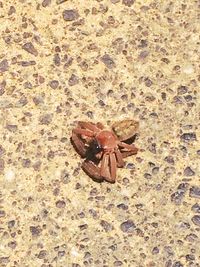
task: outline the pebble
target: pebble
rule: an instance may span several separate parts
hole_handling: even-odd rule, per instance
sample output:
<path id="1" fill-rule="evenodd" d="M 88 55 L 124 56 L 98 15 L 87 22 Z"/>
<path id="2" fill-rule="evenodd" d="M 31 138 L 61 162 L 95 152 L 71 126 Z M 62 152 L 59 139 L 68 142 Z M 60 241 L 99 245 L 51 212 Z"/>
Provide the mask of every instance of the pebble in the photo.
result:
<path id="1" fill-rule="evenodd" d="M 101 57 L 101 61 L 104 63 L 107 68 L 111 69 L 116 67 L 116 65 L 113 59 L 107 54 L 105 54 L 105 55 Z"/>
<path id="2" fill-rule="evenodd" d="M 0 64 L 0 73 L 2 73 L 8 70 L 9 66 L 8 64 L 8 60 L 6 59 L 5 59 L 1 61 Z"/>
<path id="3" fill-rule="evenodd" d="M 182 137 L 180 137 L 182 141 L 196 141 L 196 133 L 192 132 L 194 133 L 185 133 L 180 136 Z"/>
<path id="4" fill-rule="evenodd" d="M 123 4 L 126 6 L 130 7 L 134 4 L 135 0 L 123 0 L 122 3 Z"/>
<path id="5" fill-rule="evenodd" d="M 193 212 L 200 213 L 200 205 L 197 203 L 193 205 L 191 209 Z"/>
<path id="6" fill-rule="evenodd" d="M 63 19 L 66 21 L 72 21 L 76 20 L 79 16 L 78 12 L 76 10 L 72 9 L 70 10 L 64 10 L 63 13 Z"/>
<path id="7" fill-rule="evenodd" d="M 192 222 L 196 225 L 200 227 L 200 215 L 194 215 L 192 218 Z"/>
<path id="8" fill-rule="evenodd" d="M 192 167 L 186 167 L 184 170 L 184 176 L 194 176 L 195 174 L 195 172 L 190 168 Z"/>
<path id="9" fill-rule="evenodd" d="M 193 185 L 190 189 L 189 194 L 190 197 L 199 198 L 200 198 L 200 187 L 194 186 Z"/>
<path id="10" fill-rule="evenodd" d="M 128 220 L 124 222 L 120 225 L 120 229 L 124 232 L 129 233 L 135 232 L 134 231 L 136 227 L 133 221 L 132 220 Z"/>
<path id="11" fill-rule="evenodd" d="M 22 49 L 23 49 L 29 53 L 35 56 L 38 56 L 38 52 L 34 46 L 31 42 L 27 42 L 29 43 L 25 43 L 22 47 Z"/>

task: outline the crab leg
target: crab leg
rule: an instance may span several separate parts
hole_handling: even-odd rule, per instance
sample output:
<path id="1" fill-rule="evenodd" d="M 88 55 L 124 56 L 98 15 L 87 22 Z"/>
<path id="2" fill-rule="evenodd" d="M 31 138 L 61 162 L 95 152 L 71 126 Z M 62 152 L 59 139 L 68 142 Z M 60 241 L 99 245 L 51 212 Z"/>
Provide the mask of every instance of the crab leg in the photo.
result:
<path id="1" fill-rule="evenodd" d="M 100 152 L 96 154 L 96 158 L 99 159 L 101 159 L 103 152 L 104 151 L 100 151 Z"/>
<path id="2" fill-rule="evenodd" d="M 84 143 L 74 132 L 72 132 L 72 136 L 71 139 L 74 146 L 74 147 L 81 157 L 85 157 L 86 151 L 87 151 Z"/>
<path id="3" fill-rule="evenodd" d="M 109 155 L 105 153 L 104 155 L 103 153 L 103 158 L 101 164 L 100 174 L 105 180 L 109 181 L 111 177 L 110 177 L 109 162 Z"/>
<path id="4" fill-rule="evenodd" d="M 99 182 L 102 182 L 104 180 L 102 176 L 100 174 L 100 168 L 91 161 L 84 161 L 82 164 L 82 168 L 90 177 Z"/>
<path id="5" fill-rule="evenodd" d="M 121 151 L 122 157 L 125 158 L 130 156 L 133 155 L 137 154 L 138 149 L 136 147 L 135 150 L 129 151 Z"/>
<path id="6" fill-rule="evenodd" d="M 94 133 L 88 130 L 80 128 L 77 128 L 73 129 L 73 131 L 74 133 L 86 136 L 90 137 L 94 137 Z"/>
<path id="7" fill-rule="evenodd" d="M 123 160 L 123 156 L 121 152 L 120 153 L 119 149 L 116 149 L 115 153 L 117 161 L 117 165 L 119 168 L 124 166 L 125 164 Z"/>
<path id="8" fill-rule="evenodd" d="M 109 156 L 110 160 L 110 172 L 111 176 L 110 178 L 112 179 L 108 180 L 107 181 L 114 183 L 116 179 L 116 173 L 117 165 L 116 158 L 114 153 L 110 153 L 110 158 Z"/>
<path id="9" fill-rule="evenodd" d="M 104 128 L 103 124 L 99 122 L 95 125 L 101 130 L 105 129 Z"/>
<path id="10" fill-rule="evenodd" d="M 94 124 L 89 122 L 85 122 L 79 121 L 78 124 L 80 127 L 85 128 L 96 133 L 99 132 L 99 128 Z"/>
<path id="11" fill-rule="evenodd" d="M 119 142 L 119 146 L 127 149 L 131 151 L 136 151 L 136 154 L 138 150 L 134 145 L 130 145 L 123 142 Z"/>

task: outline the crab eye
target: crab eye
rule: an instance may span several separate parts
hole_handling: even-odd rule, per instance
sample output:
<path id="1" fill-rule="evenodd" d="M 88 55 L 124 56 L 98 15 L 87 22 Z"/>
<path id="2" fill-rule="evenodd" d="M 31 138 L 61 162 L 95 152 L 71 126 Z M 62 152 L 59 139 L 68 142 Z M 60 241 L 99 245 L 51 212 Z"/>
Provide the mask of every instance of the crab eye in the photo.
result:
<path id="1" fill-rule="evenodd" d="M 94 155 L 95 154 L 99 153 L 102 149 L 101 145 L 95 140 L 94 140 L 91 145 L 91 147 L 93 151 Z"/>

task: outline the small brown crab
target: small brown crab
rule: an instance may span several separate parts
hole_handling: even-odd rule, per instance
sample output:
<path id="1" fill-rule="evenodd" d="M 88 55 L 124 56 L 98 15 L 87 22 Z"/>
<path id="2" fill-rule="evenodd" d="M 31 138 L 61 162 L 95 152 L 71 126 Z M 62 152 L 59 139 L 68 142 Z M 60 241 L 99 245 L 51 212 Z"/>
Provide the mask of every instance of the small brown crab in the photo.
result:
<path id="1" fill-rule="evenodd" d="M 91 177 L 95 180 L 99 182 L 105 180 L 109 182 L 114 183 L 116 179 L 116 171 L 117 167 L 123 167 L 125 163 L 124 162 L 123 158 L 127 157 L 134 154 L 137 154 L 138 150 L 132 143 L 137 132 L 138 128 L 138 122 L 131 120 L 123 120 L 125 121 L 118 122 L 112 125 L 112 130 L 104 129 L 104 126 L 100 123 L 96 123 L 79 121 L 77 127 L 72 131 L 72 135 L 71 140 L 74 147 L 79 154 L 84 158 L 86 158 L 82 165 L 83 170 Z"/>

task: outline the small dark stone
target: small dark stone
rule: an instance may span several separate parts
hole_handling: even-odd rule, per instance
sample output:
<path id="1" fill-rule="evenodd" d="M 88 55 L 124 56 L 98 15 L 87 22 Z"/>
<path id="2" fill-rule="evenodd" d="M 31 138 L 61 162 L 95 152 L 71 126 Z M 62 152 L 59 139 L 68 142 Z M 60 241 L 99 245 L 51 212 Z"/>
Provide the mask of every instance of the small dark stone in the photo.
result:
<path id="1" fill-rule="evenodd" d="M 183 183 L 179 184 L 179 186 L 177 188 L 178 190 L 184 192 L 184 194 L 187 190 L 189 186 L 189 184 L 187 183 Z"/>
<path id="2" fill-rule="evenodd" d="M 39 118 L 39 120 L 40 124 L 45 125 L 49 125 L 51 123 L 53 116 L 53 114 L 43 114 L 45 115 L 41 115 Z"/>
<path id="3" fill-rule="evenodd" d="M 190 167 L 186 167 L 184 171 L 184 176 L 194 176 L 195 174 L 195 173 Z"/>
<path id="4" fill-rule="evenodd" d="M 86 114 L 90 119 L 93 119 L 94 117 L 93 112 L 91 111 L 87 111 Z"/>
<path id="5" fill-rule="evenodd" d="M 63 19 L 66 21 L 72 21 L 76 20 L 79 16 L 78 12 L 77 11 L 77 10 L 72 9 L 70 10 L 64 10 L 63 13 Z"/>
<path id="6" fill-rule="evenodd" d="M 32 235 L 33 236 L 39 236 L 41 234 L 42 230 L 40 226 L 30 226 L 30 228 L 29 228 Z"/>
<path id="7" fill-rule="evenodd" d="M 69 0 L 56 0 L 56 4 L 61 4 Z"/>
<path id="8" fill-rule="evenodd" d="M 66 204 L 65 201 L 61 200 L 60 200 L 56 202 L 56 207 L 59 208 L 65 208 Z"/>
<path id="9" fill-rule="evenodd" d="M 104 63 L 107 68 L 112 69 L 112 68 L 116 67 L 116 65 L 113 59 L 107 54 L 105 54 L 105 55 L 101 57 L 101 61 Z"/>
<path id="10" fill-rule="evenodd" d="M 38 105 L 44 102 L 44 100 L 42 96 L 35 96 L 34 98 L 33 96 L 33 101 L 35 105 Z"/>
<path id="11" fill-rule="evenodd" d="M 10 220 L 12 221 L 8 221 L 8 228 L 13 228 L 15 225 L 15 220 Z"/>
<path id="12" fill-rule="evenodd" d="M 8 60 L 6 59 L 5 59 L 1 61 L 0 64 L 0 73 L 2 73 L 8 70 L 9 66 L 8 64 Z"/>
<path id="13" fill-rule="evenodd" d="M 5 263 L 7 265 L 10 261 L 9 257 L 0 257 L 0 262 L 2 265 L 0 266 L 5 266 Z"/>
<path id="14" fill-rule="evenodd" d="M 88 228 L 88 225 L 86 224 L 82 224 L 84 225 L 79 225 L 80 230 L 84 230 Z"/>
<path id="15" fill-rule="evenodd" d="M 161 61 L 167 64 L 169 64 L 170 60 L 167 58 L 162 58 Z"/>
<path id="16" fill-rule="evenodd" d="M 200 205 L 197 203 L 193 205 L 191 209 L 192 211 L 196 213 L 200 213 Z"/>
<path id="17" fill-rule="evenodd" d="M 172 265 L 172 261 L 171 260 L 167 260 L 166 264 L 165 262 L 165 267 L 171 267 Z"/>
<path id="18" fill-rule="evenodd" d="M 152 87 L 150 86 L 154 83 L 148 78 L 145 79 L 145 85 L 148 87 Z"/>
<path id="19" fill-rule="evenodd" d="M 188 242 L 196 242 L 198 238 L 197 235 L 190 233 L 192 234 L 187 235 L 185 238 Z"/>
<path id="20" fill-rule="evenodd" d="M 11 132 L 15 133 L 17 131 L 18 127 L 19 126 L 15 125 L 7 124 L 6 127 L 6 129 L 10 131 Z"/>
<path id="21" fill-rule="evenodd" d="M 128 163 L 126 166 L 127 169 L 134 169 L 135 167 L 136 166 L 132 163 Z"/>
<path id="22" fill-rule="evenodd" d="M 200 187 L 196 186 L 192 186 L 190 189 L 190 197 L 200 198 Z"/>
<path id="23" fill-rule="evenodd" d="M 153 256 L 154 255 L 159 253 L 159 251 L 158 247 L 154 247 L 152 251 Z"/>
<path id="24" fill-rule="evenodd" d="M 124 264 L 120 261 L 118 260 L 114 262 L 113 265 L 115 267 L 122 266 Z"/>
<path id="25" fill-rule="evenodd" d="M 167 158 L 166 156 L 164 160 L 170 164 L 174 165 L 174 160 L 172 156 L 167 156 Z"/>
<path id="26" fill-rule="evenodd" d="M 200 215 L 194 215 L 192 218 L 192 222 L 196 225 L 200 227 Z"/>
<path id="27" fill-rule="evenodd" d="M 25 168 L 29 168 L 31 164 L 31 163 L 30 159 L 23 159 L 22 162 L 22 166 Z"/>
<path id="28" fill-rule="evenodd" d="M 192 101 L 193 97 L 191 95 L 187 95 L 183 97 L 185 98 L 184 99 L 188 102 Z"/>
<path id="29" fill-rule="evenodd" d="M 124 232 L 129 233 L 133 233 L 136 227 L 133 221 L 132 220 L 128 220 L 124 222 L 120 225 L 120 229 Z"/>
<path id="30" fill-rule="evenodd" d="M 139 48 L 143 48 L 148 46 L 148 41 L 143 39 L 141 41 L 140 39 L 140 44 L 138 46 Z"/>
<path id="31" fill-rule="evenodd" d="M 22 61 L 20 62 L 21 66 L 26 67 L 34 65 L 36 65 L 36 61 L 32 60 L 30 61 Z"/>
<path id="32" fill-rule="evenodd" d="M 1 83 L 0 81 L 0 96 L 4 94 L 5 92 L 6 82 L 4 79 Z"/>
<path id="33" fill-rule="evenodd" d="M 186 133 L 182 134 L 180 138 L 181 138 L 182 141 L 196 141 L 197 140 L 196 137 L 196 133 L 192 132 L 194 133 Z"/>
<path id="34" fill-rule="evenodd" d="M 73 86 L 77 84 L 78 84 L 79 80 L 78 76 L 77 76 L 74 74 L 72 74 L 68 81 L 69 86 Z"/>
<path id="35" fill-rule="evenodd" d="M 99 100 L 98 102 L 101 107 L 104 107 L 106 105 L 104 101 L 103 100 Z"/>
<path id="36" fill-rule="evenodd" d="M 49 84 L 52 89 L 57 89 L 59 85 L 59 82 L 56 80 L 52 80 L 52 82 L 51 80 Z"/>
<path id="37" fill-rule="evenodd" d="M 184 267 L 182 263 L 180 261 L 176 261 L 178 262 L 173 263 L 172 267 Z"/>
<path id="38" fill-rule="evenodd" d="M 122 3 L 127 6 L 130 7 L 134 4 L 135 0 L 123 0 Z"/>
<path id="39" fill-rule="evenodd" d="M 57 186 L 53 191 L 53 195 L 56 196 L 58 196 L 60 192 L 60 190 Z M 56 205 L 57 207 L 57 202 L 56 201 Z M 58 203 L 59 206 L 60 204 L 61 203 Z M 59 207 L 59 208 L 60 208 L 61 207 Z"/>
<path id="40" fill-rule="evenodd" d="M 58 253 L 58 257 L 63 257 L 65 255 L 65 251 L 59 251 Z"/>
<path id="41" fill-rule="evenodd" d="M 17 242 L 15 241 L 11 241 L 8 243 L 8 247 L 12 248 L 10 249 L 15 249 L 17 245 Z"/>
<path id="42" fill-rule="evenodd" d="M 111 224 L 104 220 L 101 220 L 100 224 L 104 229 L 107 233 L 108 232 L 112 230 L 113 230 L 113 226 Z"/>
<path id="43" fill-rule="evenodd" d="M 173 103 L 176 104 L 183 104 L 183 102 L 184 102 L 182 97 L 180 96 L 174 96 L 173 99 Z"/>
<path id="44" fill-rule="evenodd" d="M 5 163 L 3 159 L 0 159 L 0 171 L 3 171 L 5 166 Z"/>
<path id="45" fill-rule="evenodd" d="M 46 7 L 50 5 L 51 4 L 51 0 L 43 0 L 42 5 L 44 7 Z"/>
<path id="46" fill-rule="evenodd" d="M 24 83 L 24 88 L 27 89 L 32 89 L 33 88 L 33 84 L 32 86 L 31 82 L 28 82 L 28 81 Z"/>
<path id="47" fill-rule="evenodd" d="M 181 95 L 182 95 L 188 92 L 188 88 L 185 86 L 179 86 L 177 90 L 178 94 Z"/>
<path id="48" fill-rule="evenodd" d="M 26 105 L 28 102 L 27 98 L 24 96 L 22 96 L 17 103 L 18 107 L 22 107 Z"/>
<path id="49" fill-rule="evenodd" d="M 53 61 L 56 66 L 60 66 L 61 62 L 61 60 L 59 54 L 58 53 L 54 55 Z"/>
<path id="50" fill-rule="evenodd" d="M 25 43 L 22 47 L 23 49 L 29 53 L 35 55 L 33 56 L 38 56 L 38 52 L 34 46 L 31 42 L 27 42 L 29 43 Z"/>
<path id="51" fill-rule="evenodd" d="M 145 173 L 144 176 L 145 179 L 151 179 L 152 177 L 152 175 L 148 173 Z"/>
<path id="52" fill-rule="evenodd" d="M 5 150 L 1 144 L 0 146 L 0 157 L 4 155 L 5 154 Z"/>
<path id="53" fill-rule="evenodd" d="M 187 254 L 189 255 L 186 255 L 186 261 L 191 261 L 195 260 L 195 256 L 191 254 Z"/>
<path id="54" fill-rule="evenodd" d="M 15 13 L 16 11 L 15 7 L 14 6 L 10 6 L 10 8 L 8 12 L 8 14 L 9 16 Z"/>
<path id="55" fill-rule="evenodd" d="M 47 255 L 47 251 L 45 250 L 41 250 L 38 255 L 39 260 L 40 259 L 44 259 Z"/>
<path id="56" fill-rule="evenodd" d="M 55 156 L 55 155 L 54 151 L 50 150 L 47 155 L 47 159 L 50 160 L 54 158 Z"/>
<path id="57" fill-rule="evenodd" d="M 149 51 L 145 50 L 143 51 L 141 51 L 139 55 L 139 59 L 144 59 L 149 55 Z"/>
<path id="58" fill-rule="evenodd" d="M 179 190 L 177 191 L 172 194 L 171 195 L 171 201 L 175 203 L 176 205 L 180 205 L 183 199 L 185 193 L 184 192 L 184 191 Z"/>
<path id="59" fill-rule="evenodd" d="M 128 206 L 123 203 L 119 204 L 118 203 L 117 208 L 124 210 L 128 210 Z"/>
<path id="60" fill-rule="evenodd" d="M 0 210 L 0 218 L 6 217 L 5 216 L 6 214 L 4 210 Z"/>

